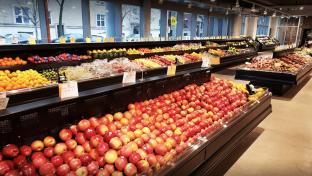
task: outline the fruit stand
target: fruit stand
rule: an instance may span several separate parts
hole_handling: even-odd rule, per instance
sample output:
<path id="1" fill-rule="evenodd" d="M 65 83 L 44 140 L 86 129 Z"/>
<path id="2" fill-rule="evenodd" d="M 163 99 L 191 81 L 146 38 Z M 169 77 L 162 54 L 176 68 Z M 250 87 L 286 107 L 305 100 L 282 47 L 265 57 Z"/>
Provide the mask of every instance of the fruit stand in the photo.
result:
<path id="1" fill-rule="evenodd" d="M 261 36 L 257 37 L 256 36 L 256 41 L 260 44 L 259 51 L 263 51 L 274 50 L 276 46 L 280 45 L 279 44 L 279 41 L 273 38 L 266 36 L 259 37 Z"/>
<path id="2" fill-rule="evenodd" d="M 1 145 L 3 149 L 0 153 L 0 175 L 8 172 L 31 173 L 39 173 L 39 175 L 73 173 L 80 175 L 86 172 L 93 176 L 97 173 L 119 175 L 147 174 L 162 175 L 184 175 L 193 174 L 200 175 L 204 172 L 212 171 L 215 165 L 220 164 L 222 159 L 238 145 L 240 140 L 258 125 L 271 111 L 271 95 L 267 90 L 259 88 L 252 92 L 248 92 L 245 85 L 219 79 L 211 76 L 211 72 L 218 68 L 201 68 L 202 62 L 198 53 L 193 53 L 174 58 L 179 61 L 174 75 L 167 76 L 167 67 L 173 63 L 171 57 L 157 59 L 149 53 L 143 64 L 155 62 L 151 65 L 161 65 L 154 68 L 148 67 L 141 69 L 130 68 L 136 71 L 136 83 L 122 84 L 123 74 L 127 69 L 121 64 L 126 63 L 131 66 L 135 65 L 136 58 L 114 62 L 117 69 L 124 68 L 106 76 L 77 80 L 79 92 L 77 97 L 62 100 L 58 96 L 58 83 L 45 84 L 46 79 L 42 78 L 43 74 L 32 71 L 19 71 L 13 72 L 5 71 L 1 73 L 4 80 L 18 80 L 21 73 L 23 79 L 39 79 L 34 84 L 43 86 L 6 91 L 10 101 L 8 107 L 0 112 Z M 13 53 L 22 58 L 45 53 L 49 55 L 70 52 L 78 56 L 60 55 L 58 57 L 29 59 L 32 63 L 20 65 L 20 68 L 32 65 L 41 71 L 41 66 L 62 67 L 66 63 L 80 66 L 81 62 L 88 62 L 86 55 L 88 50 L 96 48 L 114 48 L 118 46 L 132 48 L 162 46 L 171 46 L 178 42 L 141 42 L 127 43 L 55 45 L 51 45 L 4 47 L 1 58 Z M 228 53 L 217 49 L 222 46 L 201 49 L 220 54 L 237 53 L 233 55 L 226 55 L 223 59 L 227 61 L 218 66 L 236 63 L 239 60 L 255 54 L 255 52 L 238 53 L 233 47 Z M 15 63 L 10 59 L 4 59 L 4 64 Z M 71 57 L 70 61 L 65 61 L 63 57 Z M 103 61 L 93 61 L 101 65 Z M 24 49 L 32 52 L 23 52 Z M 13 69 L 14 66 L 6 66 Z M 205 43 L 208 41 L 199 41 Z"/>
<path id="3" fill-rule="evenodd" d="M 293 86 L 297 86 L 305 80 L 309 75 L 312 70 L 312 66 L 310 56 L 303 54 L 305 55 L 294 54 L 294 48 L 277 51 L 273 53 L 273 59 L 260 58 L 253 63 L 244 65 L 236 70 L 235 79 L 250 80 L 252 84 L 259 86 L 263 86 L 269 88 L 271 92 L 277 95 L 281 95 L 291 87 Z M 258 67 L 261 64 L 262 68 Z M 303 59 L 307 59 L 304 62 Z"/>

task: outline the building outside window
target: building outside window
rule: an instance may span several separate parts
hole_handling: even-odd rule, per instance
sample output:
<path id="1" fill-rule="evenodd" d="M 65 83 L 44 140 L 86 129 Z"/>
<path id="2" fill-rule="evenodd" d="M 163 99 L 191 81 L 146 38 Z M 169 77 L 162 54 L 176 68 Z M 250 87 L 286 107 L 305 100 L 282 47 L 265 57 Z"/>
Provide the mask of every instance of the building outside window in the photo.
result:
<path id="1" fill-rule="evenodd" d="M 183 39 L 190 39 L 191 33 L 191 18 L 192 14 L 190 13 L 184 13 L 184 17 L 182 18 L 184 18 L 183 23 Z"/>
<path id="2" fill-rule="evenodd" d="M 167 38 L 170 40 L 174 40 L 176 39 L 177 25 L 177 11 L 167 11 Z"/>
<path id="3" fill-rule="evenodd" d="M 196 37 L 203 37 L 204 29 L 203 25 L 204 21 L 204 15 L 197 15 L 196 28 Z"/>
<path id="4" fill-rule="evenodd" d="M 242 21 L 240 35 L 245 35 L 246 31 L 246 18 L 248 18 L 244 15 L 242 15 Z"/>
<path id="5" fill-rule="evenodd" d="M 27 7 L 16 7 L 15 5 L 14 9 L 15 19 L 15 23 L 20 24 L 29 24 L 30 22 L 29 16 L 30 14 L 30 9 Z"/>
<path id="6" fill-rule="evenodd" d="M 123 41 L 138 41 L 140 37 L 140 6 L 130 5 L 126 4 L 122 4 L 122 19 L 121 17 L 122 23 L 122 35 Z"/>
<path id="7" fill-rule="evenodd" d="M 155 40 L 159 40 L 160 36 L 160 24 L 161 14 L 161 10 L 159 9 L 152 8 L 151 11 L 151 16 L 150 33 L 151 37 Z"/>
<path id="8" fill-rule="evenodd" d="M 259 16 L 257 23 L 257 30 L 256 35 L 261 36 L 265 35 L 264 36 L 270 35 L 269 34 L 269 27 L 270 17 L 268 16 Z"/>
<path id="9" fill-rule="evenodd" d="M 106 25 L 105 20 L 106 18 L 104 14 L 97 14 L 96 19 L 98 28 L 99 27 L 105 27 L 105 23 Z"/>

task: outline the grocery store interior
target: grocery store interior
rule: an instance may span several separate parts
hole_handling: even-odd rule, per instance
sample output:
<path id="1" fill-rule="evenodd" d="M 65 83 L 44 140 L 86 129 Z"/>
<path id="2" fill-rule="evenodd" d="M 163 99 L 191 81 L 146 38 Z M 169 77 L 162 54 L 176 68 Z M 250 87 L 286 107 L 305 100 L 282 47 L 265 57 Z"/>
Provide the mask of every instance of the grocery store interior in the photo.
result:
<path id="1" fill-rule="evenodd" d="M 133 176 L 137 175 L 176 176 L 264 176 L 312 176 L 312 123 L 311 118 L 312 84 L 312 1 L 308 0 L 103 0 L 0 0 L 0 176 L 49 176 L 53 175 L 68 176 Z"/>

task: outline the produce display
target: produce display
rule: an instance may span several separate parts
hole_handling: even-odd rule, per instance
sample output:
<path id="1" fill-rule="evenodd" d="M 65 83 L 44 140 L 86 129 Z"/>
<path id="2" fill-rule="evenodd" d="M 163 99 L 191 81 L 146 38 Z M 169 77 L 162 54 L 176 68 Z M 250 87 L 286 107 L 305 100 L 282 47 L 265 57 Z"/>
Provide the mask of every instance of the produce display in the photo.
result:
<path id="1" fill-rule="evenodd" d="M 58 75 L 57 70 L 49 69 L 50 70 L 45 70 L 41 73 L 44 77 L 53 82 L 57 82 L 58 78 Z"/>
<path id="2" fill-rule="evenodd" d="M 12 66 L 19 65 L 23 65 L 27 64 L 27 62 L 23 60 L 18 57 L 17 57 L 14 59 L 10 57 L 3 57 L 5 58 L 0 58 L 0 66 Z"/>
<path id="3" fill-rule="evenodd" d="M 4 70 L 0 70 L 0 92 L 14 90 L 26 88 L 33 88 L 46 86 L 50 84 L 51 84 L 51 82 L 39 73 L 37 71 L 33 70 L 29 69 L 31 70 L 21 71 L 11 72 L 7 70 L 3 71 Z"/>
<path id="4" fill-rule="evenodd" d="M 244 46 L 248 46 L 248 43 L 245 41 L 241 41 L 237 42 L 226 42 L 226 45 L 232 47 Z"/>
<path id="5" fill-rule="evenodd" d="M 297 54 L 289 54 L 287 55 L 282 57 L 276 58 L 271 58 L 257 57 L 252 59 L 251 63 L 248 63 L 242 66 L 242 68 L 252 69 L 257 70 L 271 71 L 280 72 L 285 72 L 296 73 L 302 69 L 304 67 L 312 62 L 311 58 L 303 57 Z"/>
<path id="6" fill-rule="evenodd" d="M 88 55 L 91 56 L 93 57 L 91 58 L 100 59 L 111 58 L 118 57 L 122 57 L 127 55 L 127 51 L 124 47 L 123 49 L 115 49 L 105 50 L 107 49 L 101 50 L 96 50 L 88 51 Z"/>
<path id="7" fill-rule="evenodd" d="M 37 64 L 42 63 L 56 62 L 67 61 L 74 61 L 83 60 L 92 59 L 92 57 L 91 56 L 83 55 L 80 56 L 73 54 L 64 53 L 57 56 L 41 57 L 37 55 L 35 56 L 31 56 L 27 59 L 29 62 Z"/>
<path id="8" fill-rule="evenodd" d="M 255 101 L 266 92 L 262 89 L 257 89 L 255 95 L 249 95 L 245 86 L 228 81 L 212 77 L 211 81 L 200 85 L 189 85 L 180 90 L 165 94 L 153 99 L 128 105 L 128 111 L 83 119 L 67 128 L 61 129 L 58 138 L 48 136 L 34 141 L 29 145 L 17 146 L 13 144 L 8 144 L 3 147 L 0 156 L 0 175 L 75 175 L 79 176 L 96 175 L 122 175 L 131 176 L 139 174 L 146 174 L 151 175 L 156 171 L 167 166 L 178 159 L 187 151 L 191 151 L 193 146 L 199 143 L 200 139 L 208 136 L 241 113 L 240 109 L 250 101 Z"/>
<path id="9" fill-rule="evenodd" d="M 265 46 L 274 45 L 278 45 L 278 41 L 275 39 L 268 37 L 257 37 L 257 39 L 256 40 L 260 43 Z"/>

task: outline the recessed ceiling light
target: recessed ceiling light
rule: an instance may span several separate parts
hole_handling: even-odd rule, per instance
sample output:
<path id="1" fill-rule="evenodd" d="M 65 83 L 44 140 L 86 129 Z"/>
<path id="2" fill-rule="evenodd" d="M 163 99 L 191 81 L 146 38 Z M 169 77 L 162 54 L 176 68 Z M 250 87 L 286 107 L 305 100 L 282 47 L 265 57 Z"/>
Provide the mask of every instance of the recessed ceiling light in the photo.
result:
<path id="1" fill-rule="evenodd" d="M 255 13 L 259 11 L 255 8 L 255 4 L 254 3 L 251 9 L 251 12 Z"/>
<path id="2" fill-rule="evenodd" d="M 163 4 L 163 0 L 159 0 L 158 2 L 159 4 Z"/>
<path id="3" fill-rule="evenodd" d="M 298 9 L 303 10 L 305 8 L 302 6 Z"/>
<path id="4" fill-rule="evenodd" d="M 210 2 L 215 2 L 217 0 L 210 0 Z"/>
<path id="5" fill-rule="evenodd" d="M 265 9 L 263 13 L 265 15 L 267 15 L 267 10 Z"/>
<path id="6" fill-rule="evenodd" d="M 229 13 L 229 10 L 226 10 L 225 16 L 226 15 L 230 14 Z"/>
<path id="7" fill-rule="evenodd" d="M 190 8 L 192 7 L 192 4 L 190 2 L 187 7 Z"/>
<path id="8" fill-rule="evenodd" d="M 213 7 L 210 7 L 209 10 L 209 12 L 212 12 L 213 11 Z"/>
<path id="9" fill-rule="evenodd" d="M 235 7 L 238 8 L 240 7 L 239 0 L 236 0 L 236 2 Z"/>
<path id="10" fill-rule="evenodd" d="M 272 15 L 272 17 L 276 17 L 276 13 L 275 11 Z"/>

